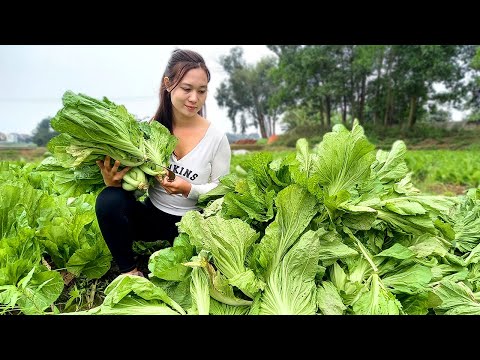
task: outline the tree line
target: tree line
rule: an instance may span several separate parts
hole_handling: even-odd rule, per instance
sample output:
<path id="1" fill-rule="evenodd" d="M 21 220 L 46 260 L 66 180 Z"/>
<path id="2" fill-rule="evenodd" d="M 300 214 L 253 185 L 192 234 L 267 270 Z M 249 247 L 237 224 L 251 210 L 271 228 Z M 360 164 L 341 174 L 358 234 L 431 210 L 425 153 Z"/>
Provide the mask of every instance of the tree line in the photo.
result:
<path id="1" fill-rule="evenodd" d="M 471 112 L 471 119 L 480 118 L 480 47 L 473 45 L 267 45 L 274 55 L 263 58 L 255 64 L 247 64 L 243 58 L 243 49 L 239 47 L 232 48 L 229 54 L 220 58 L 220 63 L 228 75 L 227 79 L 221 83 L 215 95 L 218 106 L 227 108 L 233 130 L 244 133 L 250 125 L 258 129 L 263 139 L 275 133 L 275 124 L 280 120 L 286 130 L 310 123 L 320 124 L 324 129 L 330 129 L 334 119 L 349 126 L 356 117 L 361 124 L 370 123 L 376 126 L 400 125 L 412 129 L 419 120 L 437 119 L 448 120 L 448 115 L 441 105 L 448 105 Z"/>

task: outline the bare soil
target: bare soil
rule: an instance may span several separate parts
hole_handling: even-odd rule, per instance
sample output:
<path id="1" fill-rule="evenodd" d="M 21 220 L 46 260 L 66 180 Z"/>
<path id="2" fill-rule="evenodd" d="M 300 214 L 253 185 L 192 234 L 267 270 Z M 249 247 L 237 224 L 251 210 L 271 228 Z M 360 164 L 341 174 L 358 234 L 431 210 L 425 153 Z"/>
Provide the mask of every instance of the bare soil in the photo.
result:
<path id="1" fill-rule="evenodd" d="M 468 188 L 467 186 L 453 184 L 445 183 L 446 184 L 439 183 L 435 183 L 437 184 L 432 184 L 427 186 L 427 191 L 431 193 L 442 195 L 452 196 L 463 195 Z"/>

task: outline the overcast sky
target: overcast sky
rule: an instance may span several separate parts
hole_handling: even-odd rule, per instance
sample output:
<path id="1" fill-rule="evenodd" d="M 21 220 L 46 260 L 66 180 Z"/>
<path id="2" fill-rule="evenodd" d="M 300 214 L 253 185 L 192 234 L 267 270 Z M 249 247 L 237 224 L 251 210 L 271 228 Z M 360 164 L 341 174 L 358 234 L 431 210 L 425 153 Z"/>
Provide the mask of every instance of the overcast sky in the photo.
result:
<path id="1" fill-rule="evenodd" d="M 231 121 L 226 117 L 227 110 L 219 108 L 214 97 L 219 84 L 227 77 L 218 61 L 220 56 L 229 54 L 230 49 L 235 46 L 242 46 L 246 63 L 253 64 L 263 57 L 274 54 L 264 45 L 0 45 L 0 132 L 30 134 L 42 119 L 53 116 L 63 107 L 61 99 L 66 89 L 101 99 L 104 95 L 115 103 L 125 105 L 128 111 L 141 119 L 153 117 L 158 105 L 158 94 L 161 78 L 173 48 L 183 48 L 195 50 L 203 56 L 211 73 L 211 78 L 207 100 L 207 118 L 217 126 L 227 132 L 232 132 Z"/>

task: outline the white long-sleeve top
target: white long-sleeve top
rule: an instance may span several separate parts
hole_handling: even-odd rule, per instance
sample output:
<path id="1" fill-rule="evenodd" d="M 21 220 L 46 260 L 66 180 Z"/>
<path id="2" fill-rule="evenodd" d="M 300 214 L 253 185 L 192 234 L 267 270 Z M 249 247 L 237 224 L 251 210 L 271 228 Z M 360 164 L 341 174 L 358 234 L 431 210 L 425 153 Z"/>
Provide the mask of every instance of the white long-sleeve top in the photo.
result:
<path id="1" fill-rule="evenodd" d="M 217 186 L 221 177 L 229 173 L 231 158 L 231 151 L 229 143 L 225 133 L 215 128 L 211 122 L 204 136 L 196 146 L 182 158 L 179 161 L 174 154 L 171 155 L 169 168 L 178 176 L 191 183 L 191 189 L 187 197 L 180 194 L 168 194 L 156 179 L 154 186 L 150 186 L 148 190 L 148 195 L 153 204 L 161 210 L 172 215 L 183 216 L 187 211 L 191 210 L 198 209 L 196 205 L 200 195 L 209 191 Z"/>

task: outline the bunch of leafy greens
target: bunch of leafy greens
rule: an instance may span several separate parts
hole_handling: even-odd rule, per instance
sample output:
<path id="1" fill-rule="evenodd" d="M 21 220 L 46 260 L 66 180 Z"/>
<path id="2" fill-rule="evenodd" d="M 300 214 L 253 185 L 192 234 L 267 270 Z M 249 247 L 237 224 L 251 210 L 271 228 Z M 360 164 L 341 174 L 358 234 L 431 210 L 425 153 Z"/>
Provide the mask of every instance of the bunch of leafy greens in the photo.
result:
<path id="1" fill-rule="evenodd" d="M 52 138 L 47 145 L 49 151 L 52 155 L 42 161 L 36 170 L 41 171 L 55 172 L 54 186 L 59 193 L 68 193 L 71 197 L 87 192 L 94 192 L 103 186 L 103 179 L 96 164 L 96 160 L 104 160 L 106 155 L 110 156 L 112 163 L 116 160 L 120 161 L 122 169 L 124 166 L 137 167 L 148 174 L 148 180 L 152 182 L 152 176 L 164 174 L 164 167 L 168 167 L 170 156 L 178 141 L 163 125 L 156 121 L 148 123 L 137 121 L 133 115 L 129 113 L 123 105 L 118 105 L 104 97 L 102 101 L 83 94 L 76 94 L 69 90 L 64 93 L 62 98 L 63 106 L 51 120 L 51 127 L 61 134 Z M 139 190 L 146 190 L 147 186 L 143 182 Z"/>
<path id="2" fill-rule="evenodd" d="M 342 125 L 337 125 L 312 150 L 305 138 L 297 141 L 296 152 L 274 159 L 267 153 L 256 153 L 241 165 L 242 172 L 226 175 L 219 186 L 199 199 L 204 211 L 189 211 L 179 223 L 179 235 L 171 247 L 156 251 L 149 258 L 150 281 L 137 277 L 121 278 L 107 288 L 109 297 L 117 300 L 104 303 L 90 313 L 268 314 L 480 314 L 480 189 L 473 189 L 463 196 L 454 197 L 423 195 L 414 187 L 405 160 L 406 147 L 402 141 L 395 142 L 390 151 L 376 150 L 366 137 L 361 126 L 355 121 L 350 131 Z M 165 291 L 155 293 L 152 286 Z"/>

